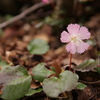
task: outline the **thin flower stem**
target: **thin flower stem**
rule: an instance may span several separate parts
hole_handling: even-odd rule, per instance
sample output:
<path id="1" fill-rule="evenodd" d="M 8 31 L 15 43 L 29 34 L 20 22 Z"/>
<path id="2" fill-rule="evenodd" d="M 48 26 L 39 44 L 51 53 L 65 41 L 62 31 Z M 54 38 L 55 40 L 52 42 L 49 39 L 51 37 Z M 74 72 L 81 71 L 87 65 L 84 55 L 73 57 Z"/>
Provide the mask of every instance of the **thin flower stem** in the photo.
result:
<path id="1" fill-rule="evenodd" d="M 70 69 L 71 69 L 72 57 L 72 53 L 70 53 Z"/>

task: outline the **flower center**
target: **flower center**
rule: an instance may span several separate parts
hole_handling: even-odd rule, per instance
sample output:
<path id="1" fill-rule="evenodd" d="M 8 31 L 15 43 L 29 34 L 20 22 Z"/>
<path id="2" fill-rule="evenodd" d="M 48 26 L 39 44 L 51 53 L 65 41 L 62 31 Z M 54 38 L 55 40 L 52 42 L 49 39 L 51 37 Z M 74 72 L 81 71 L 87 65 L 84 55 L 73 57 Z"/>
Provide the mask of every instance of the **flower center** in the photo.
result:
<path id="1" fill-rule="evenodd" d="M 79 42 L 83 40 L 80 39 L 80 34 L 74 35 L 72 34 L 70 38 L 71 39 L 71 43 L 75 43 L 78 47 L 79 46 Z"/>

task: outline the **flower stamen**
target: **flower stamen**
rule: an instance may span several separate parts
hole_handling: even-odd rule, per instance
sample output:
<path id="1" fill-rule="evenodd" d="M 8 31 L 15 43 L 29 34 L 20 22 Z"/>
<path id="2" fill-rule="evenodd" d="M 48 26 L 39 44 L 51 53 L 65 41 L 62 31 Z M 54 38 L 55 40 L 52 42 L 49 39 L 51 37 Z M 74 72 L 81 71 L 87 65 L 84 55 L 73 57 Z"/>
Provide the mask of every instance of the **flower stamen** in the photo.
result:
<path id="1" fill-rule="evenodd" d="M 83 40 L 80 39 L 80 34 L 76 34 L 78 35 L 71 35 L 71 39 L 70 37 L 71 41 L 71 43 L 75 43 L 78 47 L 79 46 L 79 42 Z"/>

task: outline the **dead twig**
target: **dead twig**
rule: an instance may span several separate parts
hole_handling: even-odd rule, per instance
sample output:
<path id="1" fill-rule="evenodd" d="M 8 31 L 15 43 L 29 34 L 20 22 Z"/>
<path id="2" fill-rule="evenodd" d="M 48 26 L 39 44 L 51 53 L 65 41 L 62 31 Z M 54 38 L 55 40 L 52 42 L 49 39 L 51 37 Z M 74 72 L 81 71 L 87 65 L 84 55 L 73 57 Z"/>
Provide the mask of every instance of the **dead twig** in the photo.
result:
<path id="1" fill-rule="evenodd" d="M 28 14 L 33 11 L 39 8 L 44 6 L 45 4 L 43 2 L 39 2 L 41 3 L 38 3 L 27 9 L 20 14 L 16 16 L 11 19 L 0 24 L 0 29 L 5 27 L 12 23 L 13 23 L 23 18 Z"/>

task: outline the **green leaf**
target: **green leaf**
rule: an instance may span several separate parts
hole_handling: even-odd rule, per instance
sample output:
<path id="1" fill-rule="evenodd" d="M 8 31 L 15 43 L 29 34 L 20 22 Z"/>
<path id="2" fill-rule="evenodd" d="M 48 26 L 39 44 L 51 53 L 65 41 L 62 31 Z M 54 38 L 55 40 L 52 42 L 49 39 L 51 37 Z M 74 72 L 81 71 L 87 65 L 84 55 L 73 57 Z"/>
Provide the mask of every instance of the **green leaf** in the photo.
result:
<path id="1" fill-rule="evenodd" d="M 60 26 L 63 22 L 64 24 L 64 19 L 59 19 L 59 20 L 52 17 L 54 16 L 47 16 L 44 20 L 44 24 L 48 24 L 52 26 Z M 64 14 L 65 13 L 64 9 L 63 11 L 58 12 Z"/>
<path id="2" fill-rule="evenodd" d="M 100 58 L 100 52 L 96 52 L 97 56 L 99 56 Z"/>
<path id="3" fill-rule="evenodd" d="M 51 26 L 60 25 L 62 22 L 63 24 L 63 19 L 55 20 L 54 18 L 50 24 Z"/>
<path id="4" fill-rule="evenodd" d="M 54 72 L 56 73 L 56 71 L 54 67 L 52 66 L 49 68 Z"/>
<path id="5" fill-rule="evenodd" d="M 21 99 L 19 98 L 26 96 L 24 95 L 28 92 L 31 82 L 31 76 L 23 76 L 25 77 L 21 77 L 17 79 L 6 84 L 3 89 L 2 88 L 3 94 L 1 96 L 2 99 L 7 100 L 16 100 Z"/>
<path id="6" fill-rule="evenodd" d="M 5 67 L 1 69 L 0 74 L 0 84 L 5 86 L 2 88 L 2 92 L 4 93 L 1 94 L 1 98 L 5 100 L 15 100 L 20 99 L 20 98 L 25 96 L 25 95 L 28 91 L 31 84 L 32 78 L 29 74 L 28 76 L 28 73 L 25 67 L 19 65 L 17 66 L 9 67 Z"/>
<path id="7" fill-rule="evenodd" d="M 8 66 L 8 65 L 5 61 L 1 61 L 0 64 L 0 66 Z"/>
<path id="8" fill-rule="evenodd" d="M 2 68 L 2 71 L 1 69 L 0 73 L 6 74 L 10 74 L 23 76 L 24 75 L 28 75 L 27 69 L 25 67 L 18 65 L 16 66 L 9 66 Z"/>
<path id="9" fill-rule="evenodd" d="M 27 94 L 26 95 L 26 96 L 30 96 L 37 93 L 41 92 L 43 89 L 41 88 L 36 89 L 32 89 L 30 88 Z"/>
<path id="10" fill-rule="evenodd" d="M 80 71 L 83 72 L 93 70 L 95 68 L 96 68 L 100 61 L 98 60 L 100 59 L 93 60 L 95 59 L 90 59 L 86 60 L 79 65 L 78 66 L 74 66 L 74 70 Z"/>
<path id="11" fill-rule="evenodd" d="M 44 54 L 49 50 L 49 46 L 46 41 L 45 41 L 41 39 L 34 39 L 28 44 L 27 48 L 28 50 L 31 54 Z"/>
<path id="12" fill-rule="evenodd" d="M 0 66 L 9 66 L 9 64 L 7 62 L 3 61 L 1 57 L 0 58 Z"/>
<path id="13" fill-rule="evenodd" d="M 49 16 L 47 16 L 44 20 L 45 25 L 46 24 L 50 24 L 53 20 L 53 18 Z"/>
<path id="14" fill-rule="evenodd" d="M 94 69 L 97 71 L 100 75 L 100 67 L 98 67 Z"/>
<path id="15" fill-rule="evenodd" d="M 81 89 L 81 90 L 87 87 L 84 83 L 78 82 L 78 84 L 76 86 L 77 89 Z"/>
<path id="16" fill-rule="evenodd" d="M 5 67 L 0 70 L 0 84 L 4 84 L 8 82 L 13 80 L 22 76 L 27 76 L 28 74 L 28 73 L 25 67 L 19 65 L 17 66 L 9 67 Z"/>
<path id="17" fill-rule="evenodd" d="M 40 81 L 38 82 L 43 82 L 44 79 L 54 73 L 54 72 L 49 70 L 46 68 L 44 63 L 41 63 L 39 64 L 35 67 L 33 69 L 33 77 L 34 79 Z"/>
<path id="18" fill-rule="evenodd" d="M 49 97 L 53 97 L 54 98 L 58 97 L 59 94 L 66 91 L 70 91 L 75 88 L 78 80 L 78 78 L 76 74 L 70 71 L 66 71 L 62 72 L 59 76 L 59 78 L 56 77 L 52 77 L 44 79 L 43 84 L 43 90 Z"/>

